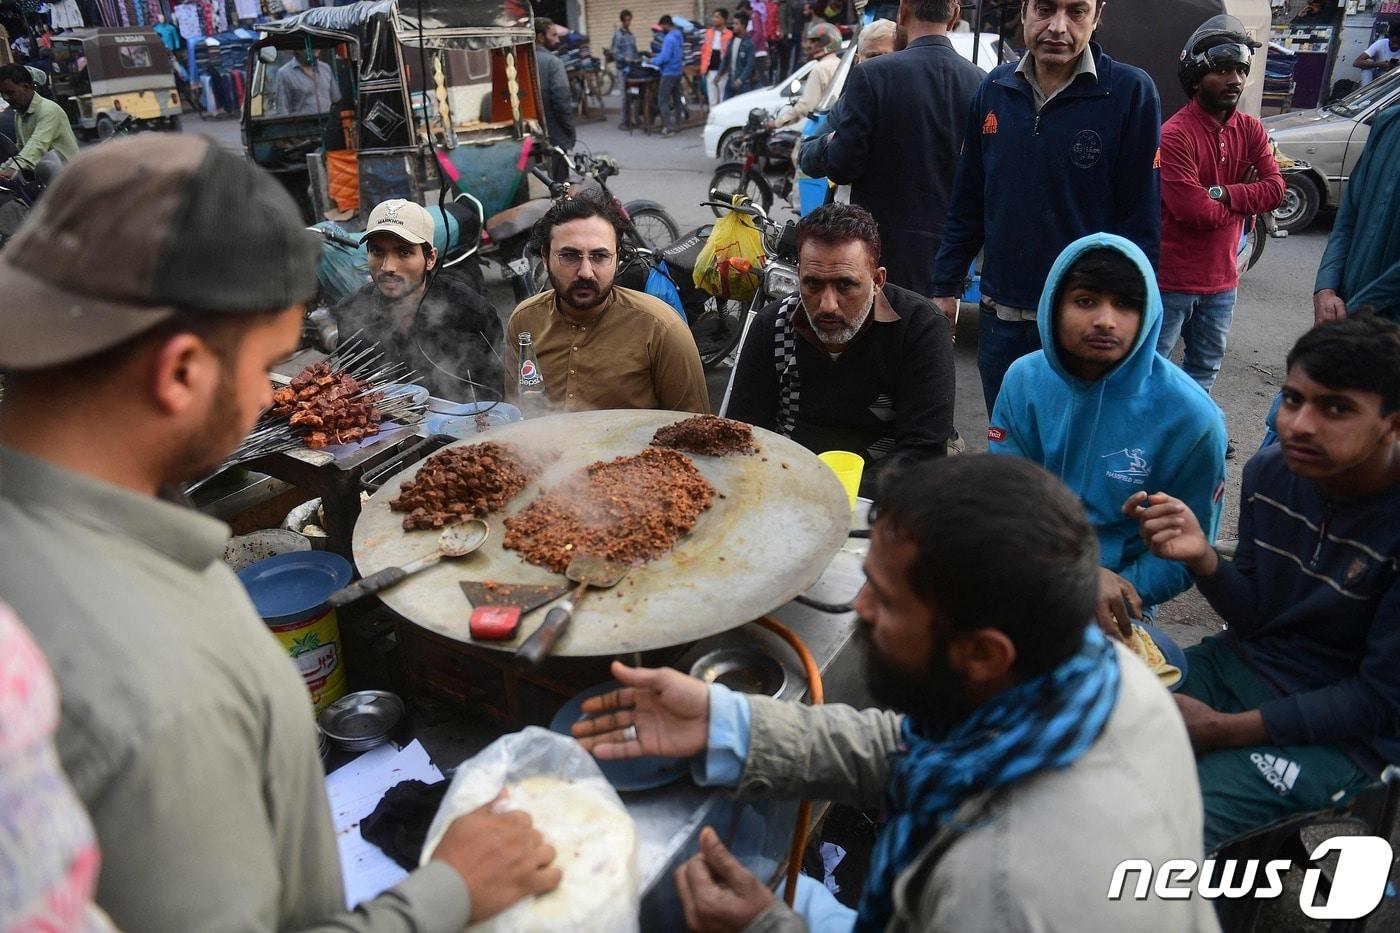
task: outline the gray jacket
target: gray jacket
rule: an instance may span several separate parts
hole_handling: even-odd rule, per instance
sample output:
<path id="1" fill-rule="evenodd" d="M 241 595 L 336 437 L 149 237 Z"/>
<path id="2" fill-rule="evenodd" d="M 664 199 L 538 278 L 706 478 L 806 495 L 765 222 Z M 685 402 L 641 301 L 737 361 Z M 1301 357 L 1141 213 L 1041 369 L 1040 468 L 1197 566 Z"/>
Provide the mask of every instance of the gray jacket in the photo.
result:
<path id="1" fill-rule="evenodd" d="M 887 929 L 892 931 L 1115 931 L 1188 933 L 1219 930 L 1211 904 L 1195 895 L 1186 900 L 1109 901 L 1107 894 L 1116 864 L 1127 858 L 1143 858 L 1157 866 L 1169 859 L 1202 857 L 1202 806 L 1190 742 L 1171 698 L 1145 666 L 1120 646 L 1122 693 L 1102 736 L 1082 758 L 1065 770 L 1042 773 L 1004 789 L 967 799 L 951 825 L 971 828 L 943 830 L 900 875 L 894 887 L 894 915 Z M 739 796 L 811 797 L 873 809 L 882 803 L 891 755 L 898 746 L 900 719 L 895 713 L 838 706 L 809 707 L 754 696 L 749 756 L 738 789 Z M 750 933 L 793 933 L 807 928 L 780 900 L 749 924 Z M 1129 875 L 1129 892 L 1138 875 Z"/>
<path id="2" fill-rule="evenodd" d="M 536 61 L 545 113 L 543 114 L 546 131 L 551 144 L 567 151 L 573 149 L 576 139 L 573 117 L 574 105 L 566 68 L 563 63 L 553 52 L 535 47 Z"/>

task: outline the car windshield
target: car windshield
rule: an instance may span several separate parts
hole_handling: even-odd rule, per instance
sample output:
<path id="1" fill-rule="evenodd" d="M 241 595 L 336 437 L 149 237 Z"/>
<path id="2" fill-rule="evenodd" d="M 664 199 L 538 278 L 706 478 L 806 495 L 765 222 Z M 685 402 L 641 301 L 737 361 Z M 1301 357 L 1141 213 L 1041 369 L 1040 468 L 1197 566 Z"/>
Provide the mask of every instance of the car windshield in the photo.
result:
<path id="1" fill-rule="evenodd" d="M 1372 108 L 1375 104 L 1392 95 L 1400 88 L 1400 69 L 1393 69 L 1343 98 L 1328 105 L 1325 109 L 1333 113 L 1349 118 L 1354 118 Z"/>

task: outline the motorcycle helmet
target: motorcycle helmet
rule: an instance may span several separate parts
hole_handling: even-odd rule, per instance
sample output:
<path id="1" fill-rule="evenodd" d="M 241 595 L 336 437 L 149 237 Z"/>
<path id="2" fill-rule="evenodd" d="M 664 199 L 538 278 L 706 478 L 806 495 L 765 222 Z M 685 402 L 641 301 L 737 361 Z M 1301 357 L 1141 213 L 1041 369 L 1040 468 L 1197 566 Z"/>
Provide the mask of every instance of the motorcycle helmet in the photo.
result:
<path id="1" fill-rule="evenodd" d="M 820 42 L 824 47 L 825 52 L 829 54 L 839 53 L 842 45 L 842 39 L 839 29 L 830 23 L 826 22 L 817 22 L 808 27 L 805 36 L 807 42 Z"/>
<path id="2" fill-rule="evenodd" d="M 1195 30 L 1184 46 L 1178 64 L 1178 78 L 1187 97 L 1194 97 L 1194 86 L 1207 73 L 1226 64 L 1242 64 L 1248 74 L 1254 50 L 1260 48 L 1261 44 L 1247 37 L 1243 24 L 1236 17 L 1222 14 L 1210 18 Z"/>

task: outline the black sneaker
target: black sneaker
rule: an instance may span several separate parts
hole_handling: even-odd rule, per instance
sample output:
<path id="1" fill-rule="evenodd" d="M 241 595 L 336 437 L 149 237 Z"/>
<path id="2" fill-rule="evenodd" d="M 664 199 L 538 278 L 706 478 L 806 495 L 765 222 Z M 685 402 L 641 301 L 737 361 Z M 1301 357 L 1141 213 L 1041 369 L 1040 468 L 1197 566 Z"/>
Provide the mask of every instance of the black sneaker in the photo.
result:
<path id="1" fill-rule="evenodd" d="M 1231 459 L 1235 459 L 1236 455 L 1236 449 L 1232 439 L 1227 439 L 1227 448 L 1225 454 L 1225 459 L 1229 460 Z"/>

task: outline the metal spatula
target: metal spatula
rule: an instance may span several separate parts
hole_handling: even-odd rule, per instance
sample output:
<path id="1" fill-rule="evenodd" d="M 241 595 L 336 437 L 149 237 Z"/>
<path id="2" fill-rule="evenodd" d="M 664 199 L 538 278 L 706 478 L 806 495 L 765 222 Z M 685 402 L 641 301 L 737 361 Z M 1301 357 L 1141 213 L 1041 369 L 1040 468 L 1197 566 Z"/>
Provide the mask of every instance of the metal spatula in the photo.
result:
<path id="1" fill-rule="evenodd" d="M 570 597 L 551 609 L 543 622 L 518 649 L 516 656 L 517 664 L 526 669 L 536 669 L 550 653 L 571 623 L 575 607 L 589 588 L 612 588 L 625 577 L 629 569 L 628 565 L 581 553 L 572 559 L 566 570 L 566 577 L 577 585 Z"/>

